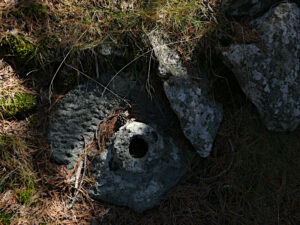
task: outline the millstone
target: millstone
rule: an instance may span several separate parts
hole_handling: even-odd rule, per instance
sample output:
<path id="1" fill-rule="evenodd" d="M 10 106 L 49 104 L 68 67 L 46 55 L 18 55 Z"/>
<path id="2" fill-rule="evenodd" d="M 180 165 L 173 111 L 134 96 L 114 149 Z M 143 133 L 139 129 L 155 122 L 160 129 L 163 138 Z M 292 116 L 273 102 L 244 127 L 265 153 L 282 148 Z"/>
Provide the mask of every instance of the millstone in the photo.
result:
<path id="1" fill-rule="evenodd" d="M 96 199 L 119 205 L 127 206 L 138 212 L 151 208 L 159 203 L 165 192 L 177 183 L 187 170 L 186 163 L 194 156 L 190 152 L 179 150 L 171 136 L 162 127 L 175 118 L 171 109 L 160 101 L 150 101 L 144 88 L 138 85 L 131 74 L 123 72 L 109 87 L 110 91 L 103 92 L 103 88 L 96 83 L 88 82 L 78 86 L 66 94 L 58 106 L 51 122 L 48 135 L 48 139 L 53 152 L 52 157 L 56 163 L 65 165 L 69 169 L 74 168 L 79 158 L 84 152 L 84 146 L 94 140 L 98 146 L 89 151 L 88 159 L 92 160 L 91 171 L 96 183 L 90 190 L 90 195 Z M 119 110 L 128 108 L 128 101 L 135 104 L 145 119 L 141 123 L 130 116 L 119 121 L 112 113 L 118 114 Z M 104 139 L 100 137 L 104 131 L 113 131 L 106 135 Z M 106 85 L 112 75 L 106 79 Z M 126 95 L 127 101 L 122 100 Z"/>

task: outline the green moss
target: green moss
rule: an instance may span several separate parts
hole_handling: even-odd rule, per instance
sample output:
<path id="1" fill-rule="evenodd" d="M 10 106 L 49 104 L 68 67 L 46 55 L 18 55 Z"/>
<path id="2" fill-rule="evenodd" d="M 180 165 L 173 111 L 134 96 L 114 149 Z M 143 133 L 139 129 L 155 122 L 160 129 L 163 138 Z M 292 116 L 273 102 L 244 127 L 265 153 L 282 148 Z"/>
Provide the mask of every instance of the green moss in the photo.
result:
<path id="1" fill-rule="evenodd" d="M 23 66 L 29 64 L 37 53 L 39 46 L 31 43 L 22 36 L 16 36 L 12 37 L 9 37 L 4 40 L 3 41 L 3 46 L 7 51 L 9 53 L 15 56 L 16 63 L 17 63 Z"/>
<path id="2" fill-rule="evenodd" d="M 5 146 L 9 146 L 7 145 L 11 142 L 11 138 L 6 136 L 0 136 L 0 144 Z"/>
<path id="3" fill-rule="evenodd" d="M 22 115 L 28 112 L 34 108 L 36 104 L 36 100 L 32 95 L 22 92 L 18 92 L 14 94 L 14 97 L 9 96 L 11 95 L 5 96 L 0 96 L 0 116 L 3 118 L 12 118 L 16 116 Z"/>
<path id="4" fill-rule="evenodd" d="M 32 197 L 35 192 L 35 189 L 24 189 L 26 190 L 21 190 L 18 194 L 18 199 L 20 203 L 25 204 L 30 204 L 32 201 Z"/>
<path id="5" fill-rule="evenodd" d="M 32 197 L 36 191 L 35 188 L 35 178 L 29 173 L 28 173 L 26 168 L 23 168 L 22 174 L 21 172 L 20 174 L 20 178 L 23 182 L 24 189 L 21 189 L 18 194 L 18 199 L 20 203 L 24 204 L 28 204 L 32 203 Z"/>
<path id="6" fill-rule="evenodd" d="M 23 7 L 17 10 L 13 11 L 9 11 L 8 14 L 12 15 L 18 18 L 22 17 L 22 15 L 29 17 L 34 17 L 37 19 L 45 19 L 48 10 L 47 7 L 40 4 L 30 4 L 29 6 Z"/>
<path id="7" fill-rule="evenodd" d="M 25 15 L 30 16 L 35 16 L 39 18 L 45 18 L 45 17 L 47 13 L 47 9 L 48 11 L 47 7 L 40 4 L 33 4 L 28 7 L 23 8 L 22 11 L 23 11 Z"/>
<path id="8" fill-rule="evenodd" d="M 12 217 L 12 215 L 4 212 L 0 211 L 0 222 L 4 225 L 10 225 Z"/>
<path id="9" fill-rule="evenodd" d="M 10 146 L 12 142 L 12 138 L 5 136 L 1 136 L 0 134 L 0 150 L 1 148 L 0 155 L 0 160 L 7 162 L 9 162 L 13 159 L 11 154 L 10 153 Z M 3 191 L 2 184 L 0 181 L 0 194 Z M 3 180 L 2 180 L 3 182 L 5 181 Z"/>

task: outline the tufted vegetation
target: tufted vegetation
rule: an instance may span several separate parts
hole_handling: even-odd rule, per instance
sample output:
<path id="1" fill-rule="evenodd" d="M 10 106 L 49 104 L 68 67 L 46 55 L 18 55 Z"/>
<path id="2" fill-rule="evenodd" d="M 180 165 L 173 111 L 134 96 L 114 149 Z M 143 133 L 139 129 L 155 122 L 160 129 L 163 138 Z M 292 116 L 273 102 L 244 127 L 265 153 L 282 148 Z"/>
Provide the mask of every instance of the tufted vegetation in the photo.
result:
<path id="1" fill-rule="evenodd" d="M 191 54 L 196 45 L 197 41 L 207 33 L 214 29 L 218 26 L 217 16 L 211 7 L 207 7 L 202 0 L 191 0 L 187 1 L 179 0 L 169 0 L 167 5 L 165 0 L 147 1 L 138 1 L 140 0 L 125 1 L 121 4 L 117 4 L 113 1 L 105 0 L 97 1 L 87 0 L 83 1 L 75 0 L 71 1 L 69 0 L 53 1 L 37 1 L 33 4 L 18 5 L 18 7 L 12 6 L 6 6 L 0 15 L 2 25 L 0 28 L 0 44 L 9 47 L 6 51 L 16 56 L 21 61 L 17 63 L 27 63 L 34 57 L 37 63 L 44 64 L 52 60 L 53 55 L 44 53 L 55 47 L 60 47 L 69 49 L 72 46 L 76 50 L 91 49 L 102 43 L 107 43 L 120 46 L 128 44 L 129 40 L 135 42 L 139 48 L 143 49 L 148 47 L 144 34 L 155 28 L 159 28 L 167 32 L 172 40 L 180 41 L 177 45 L 178 50 L 187 55 Z M 218 1 L 211 1 L 216 5 Z"/>

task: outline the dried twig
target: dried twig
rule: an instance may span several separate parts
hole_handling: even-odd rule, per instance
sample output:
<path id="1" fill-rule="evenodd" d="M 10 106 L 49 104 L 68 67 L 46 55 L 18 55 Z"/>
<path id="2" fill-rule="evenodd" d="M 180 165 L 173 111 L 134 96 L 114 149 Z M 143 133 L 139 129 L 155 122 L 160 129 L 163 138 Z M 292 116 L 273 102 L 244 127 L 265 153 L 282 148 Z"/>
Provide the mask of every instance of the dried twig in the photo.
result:
<path id="1" fill-rule="evenodd" d="M 96 156 L 103 151 L 106 143 L 106 140 L 112 136 L 115 131 L 115 129 L 120 127 L 117 127 L 118 120 L 122 123 L 118 125 L 123 126 L 127 121 L 129 114 L 127 110 L 122 109 L 121 111 L 117 110 L 115 111 L 106 118 L 105 118 L 101 121 L 97 130 L 96 129 L 95 138 L 99 149 L 93 156 L 91 161 L 93 161 Z"/>
<path id="2" fill-rule="evenodd" d="M 151 101 L 152 99 L 152 92 L 154 92 L 155 91 L 153 87 L 151 86 L 150 79 L 151 62 L 151 61 L 153 53 L 153 51 L 151 51 L 151 53 L 149 61 L 148 70 L 148 74 L 146 84 L 146 89 L 148 93 L 148 96 L 149 94 Z"/>
<path id="3" fill-rule="evenodd" d="M 84 153 L 83 151 L 84 157 L 83 173 L 82 175 L 79 186 L 76 190 L 77 190 L 73 198 L 72 197 L 72 201 L 71 204 L 66 207 L 69 209 L 71 209 L 76 201 L 78 195 L 82 186 L 84 179 L 86 171 L 87 163 L 87 161 L 86 157 L 87 159 L 86 153 L 87 145 L 85 137 L 83 135 L 84 143 Z"/>
<path id="4" fill-rule="evenodd" d="M 105 88 L 112 94 L 119 99 L 123 101 L 131 108 L 131 105 L 126 99 L 122 98 L 114 92 L 107 88 L 102 84 L 85 73 L 70 65 L 66 63 L 65 64 L 65 65 L 73 69 L 89 79 L 102 87 Z"/>
<path id="5" fill-rule="evenodd" d="M 208 177 L 203 177 L 197 176 L 198 179 L 203 182 L 211 182 L 217 179 L 218 178 L 219 178 L 228 172 L 231 168 L 233 164 L 234 159 L 234 155 L 233 154 L 235 151 L 235 150 L 232 143 L 230 139 L 228 141 L 231 148 L 232 154 L 232 157 L 230 162 L 226 169 L 225 169 L 218 174 L 214 176 Z"/>
<path id="6" fill-rule="evenodd" d="M 60 64 L 58 68 L 52 78 L 49 86 L 49 94 L 48 99 L 51 104 L 51 99 L 53 92 L 52 93 L 53 88 L 53 84 L 54 80 L 56 77 L 61 68 L 65 61 L 66 60 L 73 49 L 74 47 L 74 45 L 73 45 L 64 58 Z M 80 37 L 78 38 L 76 42 L 78 42 L 84 35 L 87 31 L 86 29 L 86 31 L 82 33 Z"/>
<path id="7" fill-rule="evenodd" d="M 76 172 L 75 179 L 75 189 L 79 188 L 78 187 L 78 184 L 82 168 L 83 164 L 83 162 L 84 161 L 80 160 L 79 165 Z"/>

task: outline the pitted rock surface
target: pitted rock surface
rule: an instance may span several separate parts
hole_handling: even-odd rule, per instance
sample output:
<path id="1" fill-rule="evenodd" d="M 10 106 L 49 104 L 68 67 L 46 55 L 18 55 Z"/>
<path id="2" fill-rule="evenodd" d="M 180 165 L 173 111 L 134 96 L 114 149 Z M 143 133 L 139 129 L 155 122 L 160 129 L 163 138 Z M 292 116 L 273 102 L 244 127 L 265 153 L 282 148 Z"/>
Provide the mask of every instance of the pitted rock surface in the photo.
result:
<path id="1" fill-rule="evenodd" d="M 53 152 L 53 158 L 57 163 L 66 165 L 69 169 L 74 167 L 76 162 L 82 151 L 84 144 L 83 136 L 85 137 L 87 142 L 90 142 L 94 137 L 96 131 L 101 120 L 107 116 L 112 111 L 125 106 L 124 102 L 114 97 L 112 94 L 108 93 L 102 97 L 102 88 L 93 83 L 90 82 L 83 85 L 80 85 L 76 88 L 65 95 L 62 101 L 59 105 L 51 122 L 48 134 L 48 141 L 50 142 Z"/>
<path id="2" fill-rule="evenodd" d="M 155 54 L 159 62 L 159 71 L 165 75 L 169 72 L 172 76 L 168 80 L 164 81 L 164 90 L 173 110 L 179 119 L 181 127 L 185 135 L 194 147 L 197 152 L 203 157 L 207 157 L 210 154 L 217 131 L 222 120 L 223 113 L 222 106 L 216 103 L 211 99 L 209 99 L 207 87 L 203 86 L 201 87 L 197 84 L 189 77 L 187 68 L 183 64 L 182 60 L 177 52 L 165 43 L 166 38 L 164 33 L 158 31 L 154 31 L 149 34 L 149 39 L 152 45 Z M 203 83 L 207 83 L 207 79 L 200 71 L 198 68 L 194 69 L 197 76 L 201 79 Z"/>
<path id="3" fill-rule="evenodd" d="M 250 22 L 257 30 L 262 38 L 263 42 L 259 44 L 254 44 L 232 45 L 228 48 L 224 49 L 222 53 L 225 63 L 231 68 L 244 92 L 256 106 L 260 115 L 266 126 L 269 130 L 280 131 L 293 131 L 298 125 L 300 121 L 300 39 L 300 10 L 295 3 L 282 3 L 266 13 L 266 14 Z"/>
<path id="4" fill-rule="evenodd" d="M 138 212 L 142 212 L 153 207 L 153 206 L 158 205 L 164 193 L 177 183 L 187 170 L 184 162 L 183 152 L 178 149 L 170 138 L 164 136 L 155 128 L 143 123 L 131 120 L 114 134 L 106 149 L 97 156 L 94 161 L 94 172 L 97 183 L 95 188 L 89 192 L 93 198 L 120 205 L 127 206 Z"/>
<path id="5" fill-rule="evenodd" d="M 238 16 L 255 16 L 265 12 L 266 11 L 276 4 L 280 0 L 223 0 L 221 6 L 221 11 L 225 12 L 227 15 Z"/>

